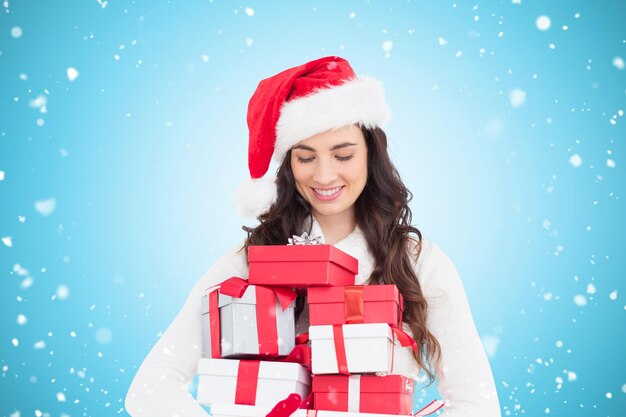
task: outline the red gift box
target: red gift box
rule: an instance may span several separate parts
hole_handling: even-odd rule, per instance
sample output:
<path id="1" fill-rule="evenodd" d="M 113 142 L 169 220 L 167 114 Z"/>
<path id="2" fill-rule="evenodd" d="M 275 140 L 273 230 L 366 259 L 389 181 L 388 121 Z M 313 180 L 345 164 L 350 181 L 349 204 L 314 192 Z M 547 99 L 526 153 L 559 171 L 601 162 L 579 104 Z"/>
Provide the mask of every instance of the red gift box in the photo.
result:
<path id="1" fill-rule="evenodd" d="M 387 414 L 412 415 L 413 405 L 414 379 L 399 375 L 376 376 L 372 375 L 315 375 L 312 382 L 313 401 L 315 409 L 321 410 Z"/>
<path id="2" fill-rule="evenodd" d="M 386 323 L 393 327 L 402 327 L 402 316 L 404 300 L 396 285 L 369 285 L 367 286 L 349 286 L 341 287 L 309 288 L 307 298 L 309 306 L 309 315 L 310 325 L 329 325 L 367 323 Z"/>
<path id="3" fill-rule="evenodd" d="M 293 288 L 305 288 L 311 286 L 337 286 L 354 285 L 355 277 L 358 272 L 358 260 L 331 245 L 265 245 L 263 246 L 250 246 L 248 251 L 249 273 L 248 279 L 251 284 L 278 286 L 285 286 Z"/>

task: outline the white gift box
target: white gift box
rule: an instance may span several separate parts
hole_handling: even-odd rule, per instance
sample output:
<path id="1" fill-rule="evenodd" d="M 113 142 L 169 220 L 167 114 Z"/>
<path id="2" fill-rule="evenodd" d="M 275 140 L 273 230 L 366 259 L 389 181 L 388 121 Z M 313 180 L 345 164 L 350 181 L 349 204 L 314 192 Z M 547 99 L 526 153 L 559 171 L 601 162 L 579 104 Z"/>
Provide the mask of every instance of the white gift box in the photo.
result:
<path id="1" fill-rule="evenodd" d="M 256 394 L 252 393 L 254 405 L 267 406 L 273 406 L 278 402 L 285 399 L 289 394 L 296 393 L 305 399 L 308 395 L 310 390 L 310 375 L 307 369 L 297 363 L 264 361 L 259 361 L 258 376 L 256 380 Z M 220 404 L 236 404 L 236 398 L 238 394 L 238 389 L 249 389 L 252 381 L 241 380 L 239 374 L 240 362 L 252 362 L 233 359 L 218 359 L 200 358 L 198 364 L 198 379 L 197 402 L 207 405 Z"/>
<path id="2" fill-rule="evenodd" d="M 255 286 L 251 285 L 246 288 L 242 298 L 237 298 L 219 293 L 218 297 L 221 357 L 254 358 L 260 355 L 257 322 L 257 305 Z M 278 350 L 278 356 L 287 356 L 295 346 L 295 327 L 294 312 L 295 300 L 287 309 L 283 311 L 277 299 L 274 306 L 275 310 Z M 203 357 L 211 359 L 211 335 L 208 294 L 204 294 L 201 303 L 203 343 Z"/>
<path id="3" fill-rule="evenodd" d="M 230 405 L 218 404 L 211 406 L 211 414 L 215 417 L 265 417 L 271 410 L 274 406 L 258 406 Z M 398 415 L 382 414 L 345 412 L 318 410 L 311 410 L 299 409 L 292 413 L 290 417 L 399 417 Z"/>
<path id="4" fill-rule="evenodd" d="M 365 324 L 346 324 L 342 325 L 347 371 L 352 374 L 357 373 L 404 374 L 413 378 L 413 373 L 407 364 L 414 360 L 410 348 L 405 348 L 398 345 L 394 347 L 394 337 L 390 326 L 385 323 L 369 323 Z M 332 325 L 309 326 L 309 337 L 311 342 L 312 358 L 312 374 L 335 374 L 339 373 L 338 359 L 335 347 L 334 333 Z"/>

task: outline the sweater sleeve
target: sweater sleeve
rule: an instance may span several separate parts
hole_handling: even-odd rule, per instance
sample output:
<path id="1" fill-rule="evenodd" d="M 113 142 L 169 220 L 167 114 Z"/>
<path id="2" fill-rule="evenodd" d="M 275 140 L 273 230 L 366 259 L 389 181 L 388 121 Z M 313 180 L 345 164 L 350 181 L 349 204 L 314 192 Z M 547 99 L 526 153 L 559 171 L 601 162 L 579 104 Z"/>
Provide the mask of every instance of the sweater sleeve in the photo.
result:
<path id="1" fill-rule="evenodd" d="M 198 361 L 202 354 L 202 334 L 200 304 L 202 294 L 207 288 L 233 276 L 247 277 L 247 264 L 244 252 L 239 252 L 238 248 L 231 251 L 218 260 L 202 277 L 194 286 L 178 314 L 148 354 L 135 375 L 125 399 L 125 408 L 130 415 L 155 417 L 166 416 L 205 417 L 209 415 L 188 392 L 188 387 L 196 374 Z"/>
<path id="2" fill-rule="evenodd" d="M 436 372 L 437 383 L 440 394 L 446 402 L 444 413 L 446 417 L 500 417 L 501 413 L 496 389 L 491 369 L 473 320 L 464 288 L 456 268 L 448 256 L 436 245 L 426 240 L 424 259 L 418 264 L 418 276 L 428 303 L 427 326 L 439 343 L 442 355 L 440 365 Z"/>

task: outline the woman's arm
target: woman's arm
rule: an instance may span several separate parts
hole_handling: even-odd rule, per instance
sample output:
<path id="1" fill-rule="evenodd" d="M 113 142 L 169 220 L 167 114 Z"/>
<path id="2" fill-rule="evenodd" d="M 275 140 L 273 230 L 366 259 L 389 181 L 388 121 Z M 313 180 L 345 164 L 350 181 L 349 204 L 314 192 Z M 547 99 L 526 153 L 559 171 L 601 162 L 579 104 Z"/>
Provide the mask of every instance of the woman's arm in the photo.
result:
<path id="1" fill-rule="evenodd" d="M 438 388 L 442 397 L 448 404 L 444 409 L 445 417 L 500 417 L 501 413 L 496 389 L 491 369 L 473 320 L 461 279 L 454 265 L 447 255 L 436 245 L 424 240 L 426 244 L 418 272 L 419 278 L 428 303 L 427 327 L 440 343 L 442 356 L 440 366 L 436 373 Z"/>
<path id="2" fill-rule="evenodd" d="M 207 288 L 233 276 L 247 277 L 247 264 L 244 252 L 237 252 L 238 248 L 231 251 L 218 260 L 203 276 L 193 288 L 179 313 L 151 350 L 138 370 L 127 394 L 124 406 L 130 415 L 155 417 L 164 416 L 206 417 L 208 414 L 188 392 L 188 387 L 196 373 L 198 361 L 202 354 L 202 333 L 200 303 L 202 294 Z"/>

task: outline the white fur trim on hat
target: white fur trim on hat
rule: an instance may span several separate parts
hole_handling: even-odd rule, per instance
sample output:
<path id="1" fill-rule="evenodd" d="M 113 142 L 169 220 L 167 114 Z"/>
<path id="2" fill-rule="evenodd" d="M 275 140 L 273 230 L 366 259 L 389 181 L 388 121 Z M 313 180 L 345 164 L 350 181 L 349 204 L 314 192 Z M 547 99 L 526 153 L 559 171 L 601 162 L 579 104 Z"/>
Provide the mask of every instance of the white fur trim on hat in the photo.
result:
<path id="1" fill-rule="evenodd" d="M 360 77 L 349 80 L 340 85 L 317 90 L 311 94 L 284 103 L 281 108 L 279 120 L 276 125 L 276 140 L 273 158 L 277 161 L 281 161 L 286 152 L 294 145 L 304 139 L 326 131 L 357 123 L 369 128 L 385 126 L 390 117 L 390 112 L 384 100 L 384 89 L 381 81 L 368 77 Z"/>
<path id="2" fill-rule="evenodd" d="M 267 175 L 258 179 L 247 179 L 240 185 L 236 191 L 236 204 L 239 214 L 244 217 L 256 218 L 261 214 L 267 211 L 276 200 L 277 196 L 277 187 L 275 181 L 276 177 L 272 175 Z"/>

